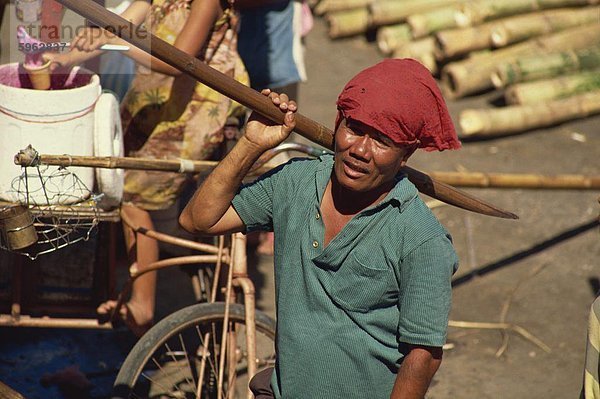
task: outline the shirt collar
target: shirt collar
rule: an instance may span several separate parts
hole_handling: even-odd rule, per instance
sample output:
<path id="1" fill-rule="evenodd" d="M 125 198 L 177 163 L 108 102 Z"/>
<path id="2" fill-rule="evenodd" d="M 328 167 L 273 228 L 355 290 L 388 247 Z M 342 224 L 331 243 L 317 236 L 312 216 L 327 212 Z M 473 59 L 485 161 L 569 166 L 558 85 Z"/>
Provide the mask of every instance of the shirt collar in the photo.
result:
<path id="1" fill-rule="evenodd" d="M 402 173 L 396 176 L 396 183 L 392 189 L 382 201 L 375 205 L 364 210 L 363 212 L 376 211 L 383 208 L 389 204 L 397 205 L 401 213 L 409 203 L 416 197 L 418 192 L 416 188 L 408 179 L 406 175 Z M 318 202 L 320 205 L 326 187 L 330 179 L 334 163 L 334 156 L 330 154 L 319 156 L 321 163 L 317 168 L 315 174 L 316 190 Z"/>

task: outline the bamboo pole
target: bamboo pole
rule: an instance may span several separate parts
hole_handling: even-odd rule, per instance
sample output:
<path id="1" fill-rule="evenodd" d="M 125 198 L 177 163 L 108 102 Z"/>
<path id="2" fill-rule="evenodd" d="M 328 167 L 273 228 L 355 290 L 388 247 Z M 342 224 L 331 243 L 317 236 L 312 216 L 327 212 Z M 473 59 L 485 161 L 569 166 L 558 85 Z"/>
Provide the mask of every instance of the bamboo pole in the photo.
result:
<path id="1" fill-rule="evenodd" d="M 412 32 L 413 38 L 418 39 L 429 35 L 435 32 L 443 30 L 457 27 L 455 15 L 461 5 L 459 3 L 453 5 L 447 6 L 416 14 L 412 14 L 406 18 L 406 22 L 410 27 Z"/>
<path id="2" fill-rule="evenodd" d="M 279 123 L 283 122 L 284 115 L 268 98 L 211 68 L 202 62 L 149 33 L 143 27 L 135 26 L 121 17 L 108 11 L 91 0 L 56 0 L 62 4 L 88 19 L 99 27 L 112 30 L 123 39 L 187 74 L 201 82 L 247 107 L 256 111 L 265 117 Z M 517 216 L 483 201 L 469 194 L 434 180 L 422 172 L 406 166 L 403 170 L 420 192 L 460 208 L 492 216 L 506 218 L 518 218 Z M 333 131 L 301 114 L 297 114 L 295 131 L 311 141 L 329 149 L 333 148 Z M 140 38 L 141 33 L 150 38 L 150 44 Z"/>
<path id="3" fill-rule="evenodd" d="M 515 84 L 507 88 L 504 96 L 507 103 L 512 105 L 529 104 L 563 98 L 589 91 L 600 90 L 600 68 L 598 70 L 573 74 L 556 78 L 524 83 Z"/>
<path id="4" fill-rule="evenodd" d="M 532 174 L 483 173 L 479 172 L 445 172 L 435 171 L 428 174 L 442 183 L 464 187 L 487 188 L 516 188 L 539 189 L 600 189 L 600 176 L 570 175 L 557 175 L 553 176 Z M 42 164 L 66 167 L 73 166 L 115 168 L 121 168 L 166 171 L 174 171 L 177 161 L 159 161 L 152 159 L 108 157 L 73 156 L 40 154 L 38 159 Z M 31 159 L 22 154 L 16 158 L 15 162 L 22 165 L 31 163 Z M 216 162 L 209 165 L 199 162 L 198 171 L 208 171 L 207 167 L 216 167 Z M 73 207 L 65 207 L 65 212 L 72 211 Z"/>
<path id="5" fill-rule="evenodd" d="M 217 161 L 170 160 L 164 159 L 124 157 L 107 157 L 64 155 L 38 155 L 30 145 L 28 148 L 19 152 L 14 159 L 15 164 L 23 166 L 35 166 L 39 164 L 55 165 L 65 167 L 88 167 L 114 169 L 118 168 L 123 169 L 158 171 L 181 173 L 201 173 L 208 174 L 218 165 Z M 267 164 L 253 171 L 253 176 L 258 176 L 272 169 L 274 165 Z"/>
<path id="6" fill-rule="evenodd" d="M 393 58 L 413 58 L 421 63 L 430 70 L 432 74 L 437 74 L 437 64 L 434 55 L 435 46 L 434 39 L 432 36 L 413 41 L 399 47 L 393 53 Z"/>
<path id="7" fill-rule="evenodd" d="M 511 62 L 500 63 L 490 77 L 496 88 L 501 88 L 516 83 L 555 77 L 569 73 L 600 68 L 600 45 L 592 48 L 575 51 L 571 50 L 540 55 L 533 55 L 519 58 Z"/>
<path id="8" fill-rule="evenodd" d="M 333 39 L 351 36 L 365 33 L 369 27 L 370 23 L 368 10 L 365 8 L 360 8 L 351 10 L 335 12 L 326 15 L 326 19 L 329 28 L 328 33 L 330 38 Z"/>
<path id="9" fill-rule="evenodd" d="M 554 8 L 578 6 L 584 6 L 594 4 L 598 4 L 598 0 L 531 0 L 527 1 L 519 0 L 476 0 L 465 3 L 457 14 L 457 23 L 463 27 L 477 25 L 490 20 L 518 14 L 524 14 L 541 10 Z"/>
<path id="10" fill-rule="evenodd" d="M 390 25 L 404 22 L 409 15 L 415 14 L 452 4 L 457 0 L 404 0 L 400 1 L 396 0 L 379 0 L 369 4 L 369 9 L 371 16 L 371 20 L 374 26 Z"/>
<path id="11" fill-rule="evenodd" d="M 493 109 L 469 109 L 462 111 L 459 117 L 459 122 L 464 135 L 494 136 L 520 132 L 536 128 L 554 125 L 567 121 L 600 113 L 600 91 L 594 91 L 554 101 L 524 105 L 511 106 Z"/>
<path id="12" fill-rule="evenodd" d="M 454 98 L 460 97 L 494 87 L 490 77 L 499 63 L 512 61 L 523 55 L 540 54 L 571 49 L 576 50 L 588 47 L 597 44 L 600 38 L 600 24 L 595 23 L 565 30 L 549 35 L 531 39 L 524 42 L 493 51 L 486 55 L 478 56 L 447 64 L 441 72 L 442 86 L 447 96 Z"/>
<path id="13" fill-rule="evenodd" d="M 434 36 L 435 40 L 435 49 L 434 54 L 437 60 L 442 61 L 460 55 L 479 50 L 490 49 L 492 44 L 491 39 L 492 24 L 488 23 L 475 27 L 471 27 L 445 30 L 436 32 Z"/>
<path id="14" fill-rule="evenodd" d="M 320 16 L 324 15 L 328 13 L 335 12 L 351 10 L 357 8 L 365 8 L 375 0 L 322 0 L 314 7 L 313 11 L 315 15 Z"/>
<path id="15" fill-rule="evenodd" d="M 376 38 L 379 50 L 384 54 L 387 55 L 391 54 L 396 48 L 411 41 L 412 37 L 410 28 L 406 23 L 381 27 L 377 31 Z"/>
<path id="16" fill-rule="evenodd" d="M 493 23 L 493 27 L 491 33 L 491 42 L 496 47 L 501 47 L 537 36 L 551 33 L 577 26 L 598 22 L 600 17 L 600 7 L 594 7 L 572 8 L 564 9 L 550 10 L 512 17 L 503 19 Z"/>
<path id="17" fill-rule="evenodd" d="M 453 186 L 479 188 L 533 189 L 554 189 L 577 190 L 596 190 L 600 189 L 600 176 L 591 176 L 572 174 L 546 175 L 534 174 L 485 173 L 476 172 L 430 172 L 429 174 L 437 179 Z"/>

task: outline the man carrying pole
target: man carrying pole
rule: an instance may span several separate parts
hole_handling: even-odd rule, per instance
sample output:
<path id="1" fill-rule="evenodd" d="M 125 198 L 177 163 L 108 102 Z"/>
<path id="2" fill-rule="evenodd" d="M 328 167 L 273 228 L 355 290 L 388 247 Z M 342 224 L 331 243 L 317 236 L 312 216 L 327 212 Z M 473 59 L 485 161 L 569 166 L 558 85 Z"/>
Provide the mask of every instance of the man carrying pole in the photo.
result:
<path id="1" fill-rule="evenodd" d="M 296 398 L 422 398 L 441 362 L 451 299 L 451 277 L 457 268 L 457 258 L 449 235 L 418 196 L 416 189 L 400 171 L 416 149 L 434 150 L 457 149 L 460 145 L 444 101 L 429 71 L 414 60 L 385 60 L 361 72 L 348 83 L 338 98 L 338 115 L 335 132 L 335 154 L 314 160 L 293 160 L 240 189 L 242 179 L 261 154 L 282 142 L 294 128 L 296 104 L 285 95 L 264 91 L 285 115 L 283 125 L 278 125 L 254 113 L 249 122 L 244 136 L 198 190 L 180 217 L 180 224 L 189 231 L 204 234 L 221 234 L 239 231 L 274 231 L 277 316 L 277 367 L 260 372 L 250 384 L 257 397 Z"/>

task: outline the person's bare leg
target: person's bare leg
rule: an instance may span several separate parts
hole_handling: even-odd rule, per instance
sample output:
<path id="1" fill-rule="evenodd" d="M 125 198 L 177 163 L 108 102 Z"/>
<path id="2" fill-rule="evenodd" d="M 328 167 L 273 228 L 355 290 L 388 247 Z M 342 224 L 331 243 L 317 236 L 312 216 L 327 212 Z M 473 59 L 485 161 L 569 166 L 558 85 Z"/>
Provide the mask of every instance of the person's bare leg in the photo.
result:
<path id="1" fill-rule="evenodd" d="M 151 327 L 154 315 L 156 284 L 156 272 L 150 272 L 141 276 L 134 281 L 130 298 L 126 305 L 119 310 L 120 317 L 135 335 L 141 336 Z M 146 266 L 158 260 L 159 256 L 159 249 L 156 241 L 141 234 L 135 234 L 132 229 L 124 224 L 124 229 L 127 252 L 131 262 L 140 270 L 144 270 Z M 123 205 L 122 210 L 136 226 L 148 229 L 154 229 L 149 212 L 131 205 Z M 99 314 L 107 314 L 113 311 L 116 305 L 116 301 L 107 301 L 99 306 L 97 310 Z"/>

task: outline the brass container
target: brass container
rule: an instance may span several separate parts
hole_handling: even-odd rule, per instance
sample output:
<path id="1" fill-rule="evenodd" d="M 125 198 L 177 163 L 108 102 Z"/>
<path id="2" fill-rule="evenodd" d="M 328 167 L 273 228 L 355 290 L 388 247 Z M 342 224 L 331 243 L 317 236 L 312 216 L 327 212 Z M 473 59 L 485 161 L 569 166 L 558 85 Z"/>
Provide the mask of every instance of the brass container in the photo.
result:
<path id="1" fill-rule="evenodd" d="M 9 250 L 20 250 L 30 246 L 36 243 L 38 238 L 33 222 L 33 218 L 28 209 L 22 206 L 13 206 L 0 210 L 0 236 L 4 245 Z"/>

